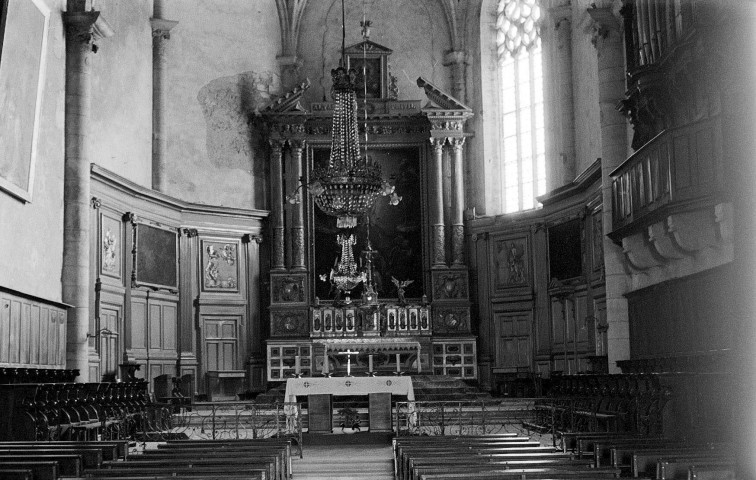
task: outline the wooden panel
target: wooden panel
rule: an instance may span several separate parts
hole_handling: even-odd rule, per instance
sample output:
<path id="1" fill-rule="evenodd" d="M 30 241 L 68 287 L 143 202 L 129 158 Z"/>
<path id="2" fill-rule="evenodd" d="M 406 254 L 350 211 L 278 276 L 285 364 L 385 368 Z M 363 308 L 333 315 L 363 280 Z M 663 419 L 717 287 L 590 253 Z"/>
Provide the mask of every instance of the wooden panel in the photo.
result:
<path id="1" fill-rule="evenodd" d="M 16 365 L 19 361 L 19 351 L 20 343 L 19 338 L 22 304 L 19 300 L 13 300 L 11 303 L 11 314 L 10 318 L 9 352 L 8 362 Z"/>
<path id="2" fill-rule="evenodd" d="M 48 307 L 41 310 L 39 335 L 40 341 L 40 349 L 39 360 L 41 365 L 45 365 L 49 363 L 49 353 L 50 345 L 49 347 L 50 335 L 50 323 L 51 311 Z"/>
<path id="3" fill-rule="evenodd" d="M 235 370 L 237 367 L 238 345 L 238 326 L 240 321 L 239 317 L 233 318 L 225 317 L 207 318 L 204 319 L 204 337 L 203 342 L 205 347 L 206 357 L 206 371 L 220 370 L 218 371 Z"/>
<path id="4" fill-rule="evenodd" d="M 162 309 L 160 304 L 149 304 L 149 317 L 148 321 L 149 329 L 149 342 L 148 344 L 150 349 L 160 349 L 162 345 L 161 331 Z"/>
<path id="5" fill-rule="evenodd" d="M 733 304 L 731 266 L 723 266 L 692 276 L 663 283 L 639 290 L 628 295 L 628 301 L 630 324 L 631 359 L 689 353 L 730 348 L 734 345 L 733 335 L 735 322 L 731 306 Z"/>
<path id="6" fill-rule="evenodd" d="M 39 365 L 40 363 L 40 321 L 42 308 L 38 305 L 33 305 L 31 309 L 31 314 L 29 328 L 29 337 L 31 340 L 29 354 L 29 363 Z"/>
<path id="7" fill-rule="evenodd" d="M 166 350 L 176 350 L 177 322 L 177 309 L 176 305 L 163 305 L 163 316 L 162 320 L 163 338 L 163 343 L 162 348 Z"/>
<path id="8" fill-rule="evenodd" d="M 332 396 L 328 394 L 308 395 L 308 431 L 315 433 L 331 433 L 332 429 Z"/>
<path id="9" fill-rule="evenodd" d="M 500 312 L 495 315 L 496 349 L 495 367 L 516 370 L 517 368 L 530 367 L 531 359 L 531 344 L 532 312 Z"/>
<path id="10" fill-rule="evenodd" d="M 11 311 L 11 300 L 8 298 L 2 298 L 2 301 L 0 313 L 0 362 L 7 363 L 9 356 L 9 345 L 8 341 L 9 337 L 9 331 Z"/>
<path id="11" fill-rule="evenodd" d="M 369 393 L 369 430 L 372 432 L 392 432 L 392 418 L 391 393 Z"/>
<path id="12" fill-rule="evenodd" d="M 132 298 L 131 319 L 131 347 L 136 349 L 141 348 L 142 349 L 146 347 L 145 340 L 145 336 L 147 321 L 147 308 L 146 299 L 138 298 Z"/>

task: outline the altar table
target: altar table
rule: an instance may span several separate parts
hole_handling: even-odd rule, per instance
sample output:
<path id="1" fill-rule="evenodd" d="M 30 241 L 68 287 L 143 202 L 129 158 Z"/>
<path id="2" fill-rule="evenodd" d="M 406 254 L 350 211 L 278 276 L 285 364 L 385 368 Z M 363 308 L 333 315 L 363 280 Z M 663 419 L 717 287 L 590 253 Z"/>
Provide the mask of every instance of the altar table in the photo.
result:
<path id="1" fill-rule="evenodd" d="M 287 379 L 285 394 L 285 402 L 296 402 L 296 396 L 300 396 L 316 394 L 327 394 L 339 396 L 366 395 L 373 393 L 390 393 L 394 395 L 406 395 L 409 402 L 415 401 L 412 379 L 408 376 L 376 376 L 374 377 L 313 377 L 291 378 Z"/>

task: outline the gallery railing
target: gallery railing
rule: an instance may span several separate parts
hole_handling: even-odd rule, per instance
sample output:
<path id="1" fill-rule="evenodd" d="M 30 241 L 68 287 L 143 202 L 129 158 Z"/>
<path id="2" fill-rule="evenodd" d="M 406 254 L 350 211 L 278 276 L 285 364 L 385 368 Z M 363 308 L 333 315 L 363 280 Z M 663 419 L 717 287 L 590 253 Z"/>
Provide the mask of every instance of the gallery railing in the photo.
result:
<path id="1" fill-rule="evenodd" d="M 289 438 L 302 456 L 302 434 L 301 403 L 291 403 L 257 404 L 250 402 L 225 402 L 221 403 L 196 403 L 186 406 L 180 406 L 168 404 L 154 404 L 148 407 L 147 412 L 138 419 L 133 438 L 139 441 L 159 441 L 179 438 L 198 439 L 246 439 Z"/>

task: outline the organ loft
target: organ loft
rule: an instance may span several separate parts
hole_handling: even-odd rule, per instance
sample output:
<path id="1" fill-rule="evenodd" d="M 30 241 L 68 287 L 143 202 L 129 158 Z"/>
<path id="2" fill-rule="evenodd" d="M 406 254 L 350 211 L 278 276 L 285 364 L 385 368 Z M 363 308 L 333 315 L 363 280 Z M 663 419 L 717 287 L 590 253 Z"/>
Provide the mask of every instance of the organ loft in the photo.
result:
<path id="1" fill-rule="evenodd" d="M 11 414 L 0 420 L 0 478 L 48 478 L 109 475 L 104 469 L 123 468 L 124 477 L 200 475 L 190 460 L 214 479 L 236 470 L 245 478 L 309 478 L 327 457 L 332 478 L 454 478 L 503 474 L 502 468 L 547 469 L 557 479 L 576 469 L 588 477 L 756 478 L 754 447 L 755 302 L 754 83 L 754 4 L 746 0 L 209 0 L 0 0 L 0 405 Z M 370 449 L 394 437 L 393 467 L 353 464 L 322 446 Z M 484 463 L 447 443 L 458 436 L 491 459 Z M 513 464 L 502 467 L 493 456 L 525 454 L 532 447 L 545 458 L 503 457 Z M 250 448 L 251 454 L 204 455 L 217 448 Z"/>

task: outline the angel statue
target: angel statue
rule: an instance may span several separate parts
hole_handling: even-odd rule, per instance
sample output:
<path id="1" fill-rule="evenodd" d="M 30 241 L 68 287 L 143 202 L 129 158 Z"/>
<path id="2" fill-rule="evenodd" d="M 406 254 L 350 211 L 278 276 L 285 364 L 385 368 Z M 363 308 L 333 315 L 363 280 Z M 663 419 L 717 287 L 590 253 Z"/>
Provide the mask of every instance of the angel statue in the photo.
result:
<path id="1" fill-rule="evenodd" d="M 398 301 L 400 305 L 406 305 L 406 300 L 404 295 L 405 293 L 405 288 L 415 281 L 413 280 L 408 280 L 400 281 L 396 279 L 396 278 L 392 276 L 392 281 L 397 288 L 398 296 Z"/>

